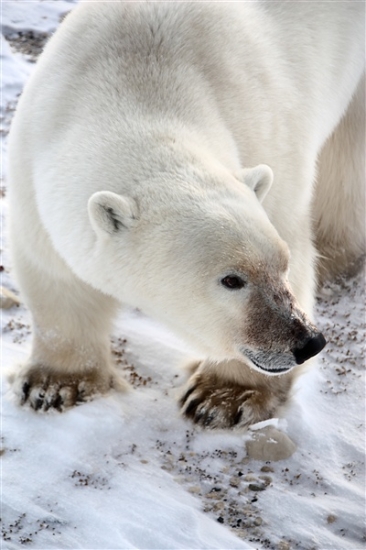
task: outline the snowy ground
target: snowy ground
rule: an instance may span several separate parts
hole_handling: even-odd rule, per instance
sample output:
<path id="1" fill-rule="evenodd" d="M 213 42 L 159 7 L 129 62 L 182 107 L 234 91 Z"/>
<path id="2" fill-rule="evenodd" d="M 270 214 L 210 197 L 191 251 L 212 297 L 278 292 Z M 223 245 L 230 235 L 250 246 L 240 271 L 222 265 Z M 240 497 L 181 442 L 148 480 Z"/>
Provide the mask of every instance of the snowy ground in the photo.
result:
<path id="1" fill-rule="evenodd" d="M 66 549 L 194 549 L 259 549 L 344 550 L 365 548 L 365 415 L 364 354 L 365 328 L 364 281 L 361 275 L 323 289 L 317 308 L 317 323 L 330 341 L 319 361 L 319 367 L 301 380 L 295 402 L 284 420 L 272 422 L 288 433 L 298 448 L 292 457 L 284 461 L 268 463 L 248 460 L 244 445 L 253 432 L 204 432 L 194 428 L 179 416 L 175 397 L 186 377 L 178 365 L 189 353 L 188 348 L 164 328 L 135 311 L 120 313 L 111 345 L 118 365 L 134 387 L 127 395 L 112 394 L 64 413 L 39 414 L 17 406 L 4 375 L 1 384 L 2 408 L 2 541 L 1 548 Z M 14 0 L 1 3 L 4 38 L 2 44 L 2 113 L 3 135 L 2 153 L 6 151 L 6 136 L 17 98 L 47 37 L 57 26 L 62 16 L 74 3 L 61 0 L 24 2 Z M 25 359 L 30 347 L 30 316 L 24 306 L 2 311 L 2 362 L 4 371 Z M 5 253 L 0 269 L 4 287 L 17 291 L 11 272 L 4 233 L 1 246 Z M 1 192 L 2 219 L 6 221 L 6 177 Z M 6 162 L 3 157 L 2 166 L 6 176 Z"/>

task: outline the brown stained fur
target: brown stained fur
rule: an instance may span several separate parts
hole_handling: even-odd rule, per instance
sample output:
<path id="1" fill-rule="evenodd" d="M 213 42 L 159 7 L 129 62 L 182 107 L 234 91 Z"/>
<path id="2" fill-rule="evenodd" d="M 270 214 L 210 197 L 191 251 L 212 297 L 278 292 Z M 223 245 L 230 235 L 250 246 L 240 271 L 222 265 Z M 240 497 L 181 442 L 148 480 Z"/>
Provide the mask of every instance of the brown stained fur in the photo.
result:
<path id="1" fill-rule="evenodd" d="M 284 284 L 282 287 L 276 286 L 269 281 L 267 285 L 262 291 L 260 287 L 253 292 L 248 305 L 248 317 L 250 320 L 246 328 L 245 339 L 246 344 L 255 349 L 279 351 L 287 351 L 300 345 L 308 338 L 312 330 L 317 331 L 305 317 L 304 313 L 297 308 L 294 302 L 294 298 Z"/>
<path id="2" fill-rule="evenodd" d="M 205 371 L 200 373 L 200 363 L 191 366 L 191 371 L 197 370 L 190 378 L 185 389 L 186 390 L 180 401 L 181 408 L 184 415 L 197 424 L 210 429 L 219 428 L 245 427 L 270 418 L 276 415 L 280 409 L 288 402 L 292 382 L 293 374 L 273 377 L 269 377 L 256 372 L 253 376 L 251 369 L 243 364 L 243 368 L 249 369 L 248 383 L 240 383 L 220 377 L 216 374 Z"/>

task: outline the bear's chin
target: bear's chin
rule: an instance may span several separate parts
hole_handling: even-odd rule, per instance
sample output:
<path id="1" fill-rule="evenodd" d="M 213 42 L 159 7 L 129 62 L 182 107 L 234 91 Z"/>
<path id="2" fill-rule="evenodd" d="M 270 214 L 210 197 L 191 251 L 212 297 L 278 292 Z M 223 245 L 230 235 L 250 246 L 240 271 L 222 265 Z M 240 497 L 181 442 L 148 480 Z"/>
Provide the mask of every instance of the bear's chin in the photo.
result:
<path id="1" fill-rule="evenodd" d="M 252 351 L 242 347 L 241 351 L 244 356 L 248 359 L 252 368 L 258 371 L 263 372 L 269 375 L 280 375 L 285 373 L 289 371 L 297 365 L 294 360 L 286 355 L 278 355 L 274 357 L 272 354 L 261 352 L 257 354 L 253 353 Z M 267 359 L 264 361 L 261 359 Z"/>

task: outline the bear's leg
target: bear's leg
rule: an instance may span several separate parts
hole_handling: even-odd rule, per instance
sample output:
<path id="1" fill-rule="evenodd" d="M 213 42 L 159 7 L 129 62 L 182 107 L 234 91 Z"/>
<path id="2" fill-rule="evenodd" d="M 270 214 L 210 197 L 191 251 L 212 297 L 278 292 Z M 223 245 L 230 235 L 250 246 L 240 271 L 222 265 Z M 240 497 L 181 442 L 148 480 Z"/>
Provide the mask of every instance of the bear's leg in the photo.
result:
<path id="1" fill-rule="evenodd" d="M 358 266 L 358 258 L 365 253 L 365 123 L 365 80 L 363 76 L 345 115 L 325 144 L 319 158 L 319 169 L 313 204 L 316 236 L 316 243 L 319 253 L 319 268 L 320 282 L 332 278 L 341 273 L 352 273 Z"/>
<path id="2" fill-rule="evenodd" d="M 288 401 L 294 376 L 292 371 L 280 376 L 267 376 L 252 369 L 243 362 L 234 360 L 217 363 L 208 360 L 192 364 L 190 368 L 192 373 L 181 397 L 180 402 L 182 413 L 195 423 L 208 428 L 219 428 L 246 427 L 277 415 L 281 408 L 285 406 Z"/>
<path id="3" fill-rule="evenodd" d="M 46 410 L 51 407 L 60 410 L 85 400 L 97 393 L 103 393 L 112 387 L 122 388 L 127 386 L 127 382 L 119 379 L 111 362 L 109 334 L 113 317 L 116 311 L 116 304 L 114 300 L 95 290 L 77 278 L 59 258 L 47 257 L 49 268 L 41 262 L 37 263 L 30 257 L 22 252 L 18 252 L 13 246 L 14 262 L 23 297 L 33 315 L 33 339 L 31 355 L 26 364 L 22 366 L 19 372 L 10 377 L 21 403 L 29 403 L 32 408 Z"/>

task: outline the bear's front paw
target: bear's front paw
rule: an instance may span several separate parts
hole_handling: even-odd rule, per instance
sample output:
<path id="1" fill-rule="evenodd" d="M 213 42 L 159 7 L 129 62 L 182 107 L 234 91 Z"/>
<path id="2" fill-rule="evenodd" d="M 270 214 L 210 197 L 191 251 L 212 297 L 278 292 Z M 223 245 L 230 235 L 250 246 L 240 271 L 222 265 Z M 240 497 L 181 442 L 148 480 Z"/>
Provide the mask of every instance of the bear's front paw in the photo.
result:
<path id="1" fill-rule="evenodd" d="M 250 388 L 230 382 L 220 380 L 215 376 L 210 377 L 206 374 L 194 374 L 189 381 L 185 392 L 180 401 L 182 413 L 194 422 L 209 429 L 220 428 L 247 427 L 257 422 L 269 419 L 273 416 L 273 410 L 264 389 L 260 388 Z"/>
<path id="2" fill-rule="evenodd" d="M 96 394 L 106 393 L 111 387 L 123 387 L 123 382 L 117 382 L 117 378 L 110 373 L 102 373 L 97 369 L 81 373 L 57 373 L 43 366 L 33 365 L 30 367 L 25 367 L 17 374 L 10 377 L 15 392 L 19 399 L 21 405 L 28 404 L 36 411 L 41 410 L 46 411 L 51 408 L 60 411 L 60 412 L 67 408 L 89 400 Z"/>

